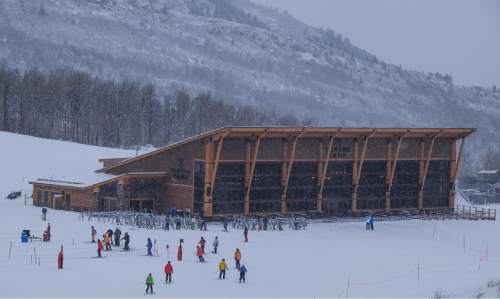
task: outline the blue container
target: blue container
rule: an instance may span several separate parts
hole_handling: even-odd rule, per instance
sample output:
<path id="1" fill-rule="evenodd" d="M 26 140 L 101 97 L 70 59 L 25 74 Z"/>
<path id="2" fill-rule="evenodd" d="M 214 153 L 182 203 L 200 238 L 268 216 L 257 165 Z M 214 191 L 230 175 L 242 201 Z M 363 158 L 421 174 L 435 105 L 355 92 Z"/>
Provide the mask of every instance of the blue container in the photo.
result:
<path id="1" fill-rule="evenodd" d="M 27 243 L 28 241 L 28 235 L 24 233 L 22 233 L 21 236 L 21 242 L 23 243 Z"/>

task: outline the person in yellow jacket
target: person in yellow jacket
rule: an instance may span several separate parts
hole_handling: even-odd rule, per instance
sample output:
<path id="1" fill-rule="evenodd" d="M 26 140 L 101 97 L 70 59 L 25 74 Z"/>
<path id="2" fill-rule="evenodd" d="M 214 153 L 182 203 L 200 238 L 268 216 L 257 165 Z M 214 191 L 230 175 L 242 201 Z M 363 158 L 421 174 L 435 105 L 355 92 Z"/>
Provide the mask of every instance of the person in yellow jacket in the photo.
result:
<path id="1" fill-rule="evenodd" d="M 240 267 L 241 253 L 239 249 L 237 248 L 234 254 L 235 264 L 236 262 L 236 267 L 239 271 Z"/>
<path id="2" fill-rule="evenodd" d="M 103 236 L 103 240 L 105 244 L 105 251 L 110 251 L 111 249 L 111 242 L 110 244 L 111 240 L 109 236 L 108 235 L 108 234 L 104 234 Z"/>
<path id="3" fill-rule="evenodd" d="M 225 279 L 226 269 L 227 271 L 228 267 L 225 261 L 225 259 L 224 260 L 223 258 L 219 264 L 219 268 L 220 272 L 219 275 L 219 279 Z"/>

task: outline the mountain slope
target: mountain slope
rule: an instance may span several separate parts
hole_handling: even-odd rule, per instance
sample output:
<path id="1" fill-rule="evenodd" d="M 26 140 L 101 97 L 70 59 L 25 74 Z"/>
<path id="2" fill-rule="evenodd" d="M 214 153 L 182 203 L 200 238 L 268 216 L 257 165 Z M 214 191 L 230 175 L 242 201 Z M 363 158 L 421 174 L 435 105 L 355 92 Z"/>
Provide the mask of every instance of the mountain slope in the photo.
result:
<path id="1" fill-rule="evenodd" d="M 485 149 L 500 141 L 500 133 L 493 129 L 500 124 L 500 93 L 496 90 L 454 86 L 449 76 L 408 71 L 381 61 L 369 53 L 350 44 L 348 40 L 330 31 L 325 31 L 308 26 L 290 16 L 245 0 L 47 0 L 27 1 L 3 0 L 0 4 L 0 58 L 10 66 L 23 69 L 35 65 L 45 70 L 69 65 L 106 78 L 131 78 L 154 82 L 165 92 L 184 87 L 193 91 L 207 91 L 231 101 L 250 103 L 288 112 L 294 112 L 318 117 L 323 125 L 354 126 L 471 126 L 480 128 L 472 141 L 476 148 Z"/>

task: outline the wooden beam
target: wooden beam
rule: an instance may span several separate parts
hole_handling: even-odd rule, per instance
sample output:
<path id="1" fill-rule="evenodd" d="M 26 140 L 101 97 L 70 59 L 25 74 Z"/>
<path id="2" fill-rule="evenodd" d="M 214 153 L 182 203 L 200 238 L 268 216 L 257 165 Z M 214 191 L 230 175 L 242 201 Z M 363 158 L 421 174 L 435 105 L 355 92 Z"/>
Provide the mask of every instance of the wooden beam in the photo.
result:
<path id="1" fill-rule="evenodd" d="M 368 141 L 376 132 L 378 130 L 374 129 L 372 133 L 366 136 L 365 135 L 365 139 L 363 145 L 362 153 L 359 165 L 358 166 L 357 175 L 354 188 L 354 192 L 353 193 L 357 194 L 358 189 L 359 185 L 359 181 L 360 179 L 365 157 Z"/>
<path id="2" fill-rule="evenodd" d="M 433 149 L 435 142 L 436 138 L 441 134 L 438 134 L 434 136 L 433 135 L 430 146 L 427 153 L 426 163 L 425 164 L 423 176 L 421 180 L 420 192 L 423 192 L 425 186 L 426 178 L 428 171 L 432 154 Z"/>
<path id="3" fill-rule="evenodd" d="M 458 169 L 461 161 L 463 157 L 463 152 L 465 141 L 465 137 L 463 137 L 461 141 L 461 143 L 458 158 L 455 162 L 451 161 L 453 162 L 451 163 L 455 163 L 454 170 L 451 174 L 450 178 L 452 179 L 452 182 L 450 190 L 449 199 L 449 208 L 454 208 L 455 206 L 455 200 L 454 202 L 456 183 L 456 177 L 458 173 Z"/>
<path id="4" fill-rule="evenodd" d="M 318 193 L 322 195 L 324 187 L 324 184 L 328 167 L 329 166 L 330 158 L 333 147 L 333 142 L 340 132 L 340 130 L 338 130 L 338 132 L 334 135 L 330 136 L 330 139 L 327 151 L 326 158 L 325 158 L 322 172 L 321 179 L 320 187 Z"/>
<path id="5" fill-rule="evenodd" d="M 268 133 L 267 129 L 266 131 L 257 137 L 254 153 L 253 158 L 251 162 L 250 174 L 249 177 L 248 186 L 246 187 L 245 196 L 249 198 L 251 187 L 252 184 L 254 171 L 257 159 L 261 141 Z"/>
<path id="6" fill-rule="evenodd" d="M 387 188 L 387 191 L 386 191 L 389 195 L 390 196 L 393 184 L 393 181 L 397 164 L 399 157 L 401 145 L 403 138 L 407 136 L 408 132 L 398 138 L 398 142 L 396 148 L 396 150 L 392 164 L 391 173 L 390 171 L 390 176 Z"/>
<path id="7" fill-rule="evenodd" d="M 303 129 L 298 135 L 294 137 L 290 158 L 290 161 L 289 161 L 283 188 L 282 197 L 281 212 L 286 212 L 286 206 L 287 205 L 283 206 L 283 201 L 286 201 L 286 196 L 288 188 L 289 183 L 289 179 L 291 171 L 295 157 L 296 150 L 296 146 L 299 138 L 303 135 L 304 131 Z"/>
<path id="8" fill-rule="evenodd" d="M 210 198 L 213 199 L 213 195 L 215 182 L 219 163 L 223 145 L 224 138 L 231 132 L 228 130 L 221 136 L 219 140 L 213 169 L 212 172 L 210 187 L 211 187 L 210 194 Z"/>
<path id="9" fill-rule="evenodd" d="M 245 188 L 248 188 L 250 178 L 251 158 L 251 144 L 248 138 L 245 142 L 245 175 L 244 180 Z M 250 212 L 250 204 L 249 197 L 245 191 L 244 197 L 243 210 L 244 215 L 248 215 Z"/>

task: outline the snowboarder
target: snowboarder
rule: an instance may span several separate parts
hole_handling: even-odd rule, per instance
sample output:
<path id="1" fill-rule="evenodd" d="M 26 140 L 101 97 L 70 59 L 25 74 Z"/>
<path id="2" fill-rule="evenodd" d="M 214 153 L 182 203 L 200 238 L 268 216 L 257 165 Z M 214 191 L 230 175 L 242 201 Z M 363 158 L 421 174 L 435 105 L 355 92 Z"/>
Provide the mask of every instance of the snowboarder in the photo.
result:
<path id="1" fill-rule="evenodd" d="M 226 270 L 228 269 L 227 265 L 225 261 L 225 259 L 224 260 L 223 258 L 219 264 L 219 271 L 220 271 L 219 275 L 219 279 L 225 279 Z"/>
<path id="2" fill-rule="evenodd" d="M 97 240 L 97 245 L 98 249 L 97 250 L 98 256 L 99 258 L 103 256 L 101 256 L 101 251 L 102 251 L 104 247 L 100 239 Z"/>
<path id="3" fill-rule="evenodd" d="M 224 219 L 223 225 L 225 233 L 226 231 L 227 233 L 228 223 L 227 219 Z"/>
<path id="4" fill-rule="evenodd" d="M 215 238 L 213 242 L 213 246 L 214 250 L 213 249 L 212 253 L 217 254 L 217 250 L 219 243 L 218 237 L 216 235 Z"/>
<path id="5" fill-rule="evenodd" d="M 180 241 L 177 253 L 177 259 L 178 261 L 182 261 L 182 247 L 183 239 L 180 239 Z"/>
<path id="6" fill-rule="evenodd" d="M 166 283 L 171 283 L 172 275 L 173 271 L 173 267 L 170 261 L 169 260 L 165 267 L 164 271 L 165 269 L 166 279 Z"/>
<path id="7" fill-rule="evenodd" d="M 204 253 L 202 248 L 200 248 L 202 247 L 198 245 L 197 248 L 196 254 L 198 257 L 200 262 L 205 262 L 203 255 Z"/>
<path id="8" fill-rule="evenodd" d="M 103 237 L 103 239 L 105 247 L 105 251 L 110 251 L 112 250 L 111 245 L 111 241 L 109 236 L 107 235 L 109 234 L 104 234 Z"/>
<path id="9" fill-rule="evenodd" d="M 236 266 L 236 267 L 239 271 L 240 267 L 241 253 L 239 249 L 237 248 L 234 254 L 234 258 Z"/>
<path id="10" fill-rule="evenodd" d="M 245 275 L 247 271 L 246 267 L 244 266 L 246 265 L 242 265 L 240 269 L 240 273 L 239 282 L 240 284 L 243 280 L 243 283 L 245 283 Z"/>
<path id="11" fill-rule="evenodd" d="M 243 231 L 244 235 L 244 240 L 245 238 L 244 242 L 248 242 L 248 226 L 245 226 L 244 229 L 244 233 Z"/>
<path id="12" fill-rule="evenodd" d="M 61 246 L 61 249 L 58 255 L 58 269 L 63 269 L 63 246 Z"/>
<path id="13" fill-rule="evenodd" d="M 147 245 L 146 243 L 147 250 L 147 254 L 148 256 L 152 256 L 152 249 L 153 245 L 151 240 L 148 236 L 147 241 Z"/>
<path id="14" fill-rule="evenodd" d="M 374 220 L 372 215 L 370 215 L 367 220 L 366 225 L 366 229 L 368 230 L 372 230 L 373 232 L 374 228 Z"/>
<path id="15" fill-rule="evenodd" d="M 47 211 L 48 211 L 46 207 L 43 207 L 42 210 L 42 220 L 45 221 L 46 221 L 46 219 Z"/>
<path id="16" fill-rule="evenodd" d="M 120 246 L 120 244 L 121 230 L 118 228 L 116 228 L 114 234 L 114 240 L 115 238 L 114 243 L 115 243 L 114 245 L 118 247 Z"/>
<path id="17" fill-rule="evenodd" d="M 204 251 L 206 240 L 202 237 L 201 237 L 199 243 L 198 241 L 198 245 L 202 248 L 204 254 L 205 250 Z"/>
<path id="18" fill-rule="evenodd" d="M 154 281 L 151 273 L 149 273 L 147 277 L 146 282 L 147 287 L 146 290 L 146 294 L 148 294 L 148 290 L 152 291 L 151 292 L 152 295 L 153 293 L 153 289 Z"/>
<path id="19" fill-rule="evenodd" d="M 124 237 L 123 236 L 122 240 L 125 240 L 124 249 L 126 251 L 128 251 L 130 249 L 129 246 L 130 238 L 128 232 L 125 232 Z"/>
<path id="20" fill-rule="evenodd" d="M 91 226 L 91 233 L 92 243 L 95 243 L 95 237 L 97 233 L 96 228 L 95 230 L 94 226 Z"/>
<path id="21" fill-rule="evenodd" d="M 206 221 L 202 218 L 200 218 L 200 230 L 204 230 L 205 231 L 207 230 Z"/>
<path id="22" fill-rule="evenodd" d="M 112 229 L 108 229 L 106 233 L 107 233 L 107 234 L 110 239 L 110 244 L 113 244 L 113 231 Z"/>

